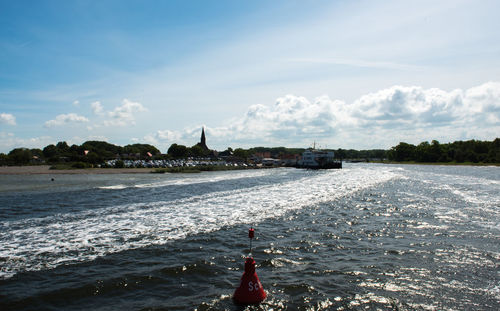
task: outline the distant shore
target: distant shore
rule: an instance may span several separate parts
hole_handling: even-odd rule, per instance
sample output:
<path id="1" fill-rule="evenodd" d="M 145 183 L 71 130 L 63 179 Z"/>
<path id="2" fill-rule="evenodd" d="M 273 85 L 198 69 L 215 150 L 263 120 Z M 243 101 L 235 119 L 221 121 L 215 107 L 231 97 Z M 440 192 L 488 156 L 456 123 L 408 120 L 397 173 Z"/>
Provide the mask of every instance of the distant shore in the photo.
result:
<path id="1" fill-rule="evenodd" d="M 72 168 L 64 169 L 51 169 L 51 165 L 33 165 L 31 166 L 0 166 L 0 175 L 27 175 L 50 174 L 138 174 L 161 173 L 197 173 L 203 171 L 202 169 L 192 168 L 165 169 L 145 168 L 94 168 L 76 169 Z M 447 165 L 470 166 L 500 166 L 500 163 L 473 163 L 469 162 L 465 163 L 423 163 L 410 161 L 406 162 L 376 161 L 367 162 L 369 163 L 392 164 L 426 165 Z M 220 169 L 221 170 L 227 170 L 230 168 Z"/>
<path id="2" fill-rule="evenodd" d="M 50 169 L 51 166 L 47 165 L 37 165 L 35 166 L 0 166 L 0 175 L 32 175 L 39 174 L 122 174 L 145 173 L 150 173 L 154 170 L 150 168 L 97 168 L 75 169 Z"/>
<path id="3" fill-rule="evenodd" d="M 416 165 L 422 165 L 453 166 L 500 166 L 500 163 L 485 163 L 463 162 L 427 162 L 405 161 L 399 161 L 401 162 L 393 161 L 371 161 L 369 162 L 364 162 L 367 163 L 372 163 L 389 164 Z"/>

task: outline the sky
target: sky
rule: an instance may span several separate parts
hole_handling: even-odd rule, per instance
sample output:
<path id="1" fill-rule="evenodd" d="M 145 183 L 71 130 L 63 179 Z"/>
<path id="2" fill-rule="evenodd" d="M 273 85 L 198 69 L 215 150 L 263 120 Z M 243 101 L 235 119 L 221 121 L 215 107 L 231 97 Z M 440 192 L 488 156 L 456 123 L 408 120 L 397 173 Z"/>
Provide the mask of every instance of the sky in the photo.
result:
<path id="1" fill-rule="evenodd" d="M 311 147 L 357 149 L 387 149 L 401 142 L 416 144 L 435 139 L 442 143 L 471 139 L 492 140 L 500 136 L 500 1 L 449 1 L 320 1 L 201 1 L 112 1 L 22 1 L 0 0 L 0 152 L 7 153 L 16 147 L 39 148 L 62 141 L 78 145 L 88 140 L 100 140 L 122 146 L 135 143 L 150 143 L 165 153 L 171 144 L 196 145 L 204 126 L 209 148 L 220 150 L 260 146 Z"/>

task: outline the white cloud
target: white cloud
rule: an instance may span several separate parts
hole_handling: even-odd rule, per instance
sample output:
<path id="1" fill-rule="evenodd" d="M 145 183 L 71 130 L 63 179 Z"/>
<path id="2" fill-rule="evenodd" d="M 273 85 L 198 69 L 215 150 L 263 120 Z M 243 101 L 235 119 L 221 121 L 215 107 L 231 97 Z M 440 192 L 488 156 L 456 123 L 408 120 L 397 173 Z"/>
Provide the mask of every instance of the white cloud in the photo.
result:
<path id="1" fill-rule="evenodd" d="M 136 139 L 138 138 L 133 139 L 134 142 L 139 143 L 144 143 L 154 145 L 158 145 L 159 143 L 159 142 L 155 135 L 147 135 L 142 139 Z"/>
<path id="2" fill-rule="evenodd" d="M 86 117 L 78 115 L 74 113 L 71 113 L 67 114 L 62 114 L 58 115 L 55 119 L 51 120 L 45 122 L 45 127 L 49 128 L 66 124 L 76 123 L 80 123 L 89 122 L 89 121 Z"/>
<path id="3" fill-rule="evenodd" d="M 101 115 L 104 111 L 103 107 L 100 102 L 101 101 L 98 101 L 91 103 L 91 108 L 94 114 L 99 115 Z"/>
<path id="4" fill-rule="evenodd" d="M 325 96 L 317 98 L 312 102 L 301 96 L 287 95 L 277 99 L 275 105 L 269 106 L 258 104 L 250 106 L 242 118 L 231 120 L 227 126 L 215 127 L 205 127 L 209 148 L 211 143 L 226 147 L 230 144 L 288 144 L 297 142 L 309 144 L 315 139 L 329 137 L 335 134 L 337 124 L 341 123 L 338 119 L 343 117 L 344 110 L 342 106 L 346 104 L 341 101 L 333 101 Z M 170 144 L 175 142 L 191 146 L 199 141 L 202 126 L 200 125 L 178 131 L 164 130 L 158 131 L 153 135 L 154 141 L 149 135 L 143 139 Z M 346 119 L 341 122 L 350 121 Z"/>
<path id="5" fill-rule="evenodd" d="M 13 133 L 0 132 L 0 150 L 4 150 L 7 152 L 15 148 L 21 148 L 19 147 L 28 148 L 42 148 L 47 145 L 54 143 L 54 139 L 48 136 L 44 136 L 31 138 L 22 138 L 18 137 Z"/>
<path id="6" fill-rule="evenodd" d="M 352 116 L 361 121 L 364 127 L 382 127 L 393 128 L 401 126 L 408 127 L 420 127 L 428 125 L 433 126 L 443 123 L 448 123 L 454 121 L 461 115 L 460 109 L 463 104 L 463 91 L 459 90 L 448 92 L 437 89 L 431 89 L 425 90 L 420 87 L 415 87 L 393 86 L 393 87 L 369 94 L 363 96 L 354 102 L 352 109 Z"/>
<path id="7" fill-rule="evenodd" d="M 0 113 L 0 123 L 11 125 L 16 125 L 16 118 L 12 114 L 4 113 Z"/>
<path id="8" fill-rule="evenodd" d="M 319 136 L 330 135 L 334 132 L 338 117 L 337 113 L 339 109 L 344 103 L 340 101 L 332 101 L 327 96 L 317 98 L 311 102 L 305 98 L 292 95 L 288 95 L 278 98 L 274 106 L 254 105 L 250 107 L 244 117 L 228 127 L 231 132 L 237 132 L 236 136 L 242 139 L 248 135 L 255 138 L 262 137 L 275 138 L 294 137 Z"/>
<path id="9" fill-rule="evenodd" d="M 74 100 L 76 101 L 73 101 L 73 105 L 76 107 L 79 107 L 80 102 L 78 100 Z"/>
<path id="10" fill-rule="evenodd" d="M 473 112 L 472 117 L 476 123 L 483 122 L 486 124 L 499 126 L 500 120 L 500 82 L 489 82 L 482 85 L 468 89 L 465 93 L 464 100 L 464 110 Z"/>
<path id="11" fill-rule="evenodd" d="M 242 117 L 231 120 L 226 126 L 214 127 L 206 127 L 207 145 L 232 146 L 280 145 L 291 146 L 310 146 L 313 141 L 335 148 L 388 148 L 402 141 L 414 143 L 436 139 L 444 142 L 467 139 L 495 139 L 500 131 L 500 82 L 491 82 L 465 90 L 446 91 L 434 88 L 426 89 L 415 86 L 395 86 L 362 96 L 351 104 L 338 100 L 333 100 L 326 96 L 317 97 L 312 101 L 300 96 L 288 95 L 278 98 L 273 106 L 257 104 L 250 106 Z M 192 145 L 198 141 L 201 125 L 180 131 L 162 130 L 149 137 L 150 141 Z"/>
<path id="12" fill-rule="evenodd" d="M 182 135 L 178 132 L 169 130 L 159 130 L 158 132 L 157 130 L 156 137 L 159 139 L 165 141 L 175 141 L 181 139 Z"/>
<path id="13" fill-rule="evenodd" d="M 102 135 L 91 135 L 87 137 L 86 140 L 87 140 L 104 141 L 109 142 L 109 140 L 106 136 Z"/>
<path id="14" fill-rule="evenodd" d="M 135 119 L 134 114 L 138 112 L 144 112 L 148 110 L 141 104 L 137 102 L 133 102 L 127 99 L 124 99 L 121 106 L 116 107 L 113 111 L 109 111 L 107 115 L 113 119 L 111 120 L 107 120 L 103 123 L 107 126 L 118 126 L 135 125 Z"/>
<path id="15" fill-rule="evenodd" d="M 163 146 L 168 148 L 172 143 L 183 144 L 189 146 L 191 146 L 199 142 L 201 131 L 202 126 L 193 126 L 195 127 L 186 128 L 180 131 L 166 130 L 159 130 L 155 133 L 146 135 L 142 138 L 133 138 L 134 143 L 146 143 L 151 144 L 157 146 Z M 205 129 L 207 132 L 213 132 L 214 129 L 209 130 Z"/>
<path id="16" fill-rule="evenodd" d="M 402 126 L 415 129 L 420 128 L 448 126 L 459 127 L 459 126 L 485 128 L 491 126 L 499 126 L 500 108 L 500 83 L 490 82 L 482 85 L 465 90 L 457 89 L 449 92 L 434 88 L 426 90 L 420 87 L 410 87 L 396 86 L 363 96 L 353 103 L 353 116 L 360 120 L 365 127 L 374 127 L 395 128 Z"/>

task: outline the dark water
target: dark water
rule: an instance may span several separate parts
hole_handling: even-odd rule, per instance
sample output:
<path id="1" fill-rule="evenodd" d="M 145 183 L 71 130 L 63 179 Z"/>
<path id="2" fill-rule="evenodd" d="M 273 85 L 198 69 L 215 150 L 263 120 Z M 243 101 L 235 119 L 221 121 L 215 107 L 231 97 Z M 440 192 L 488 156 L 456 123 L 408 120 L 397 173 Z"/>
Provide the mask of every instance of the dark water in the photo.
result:
<path id="1" fill-rule="evenodd" d="M 259 306 L 246 308 L 253 310 L 498 310 L 500 303 L 500 169 L 495 167 L 405 166 L 346 164 L 343 170 L 317 171 L 281 169 L 177 175 L 58 175 L 53 183 L 50 176 L 0 176 L 0 310 L 242 310 L 233 304 L 231 296 L 239 282 L 248 248 L 247 230 L 251 224 L 257 229 L 253 251 L 259 277 L 268 295 L 267 300 Z"/>

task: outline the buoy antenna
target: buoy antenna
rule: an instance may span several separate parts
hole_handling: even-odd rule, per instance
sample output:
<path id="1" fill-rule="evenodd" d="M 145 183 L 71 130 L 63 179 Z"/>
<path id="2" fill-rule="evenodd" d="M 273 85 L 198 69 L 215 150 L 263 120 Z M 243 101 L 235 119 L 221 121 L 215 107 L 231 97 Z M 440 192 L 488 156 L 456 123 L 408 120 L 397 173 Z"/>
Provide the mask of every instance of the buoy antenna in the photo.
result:
<path id="1" fill-rule="evenodd" d="M 252 241 L 254 237 L 255 230 L 251 227 L 249 230 L 248 237 L 249 235 L 250 243 L 250 254 L 252 254 Z"/>

